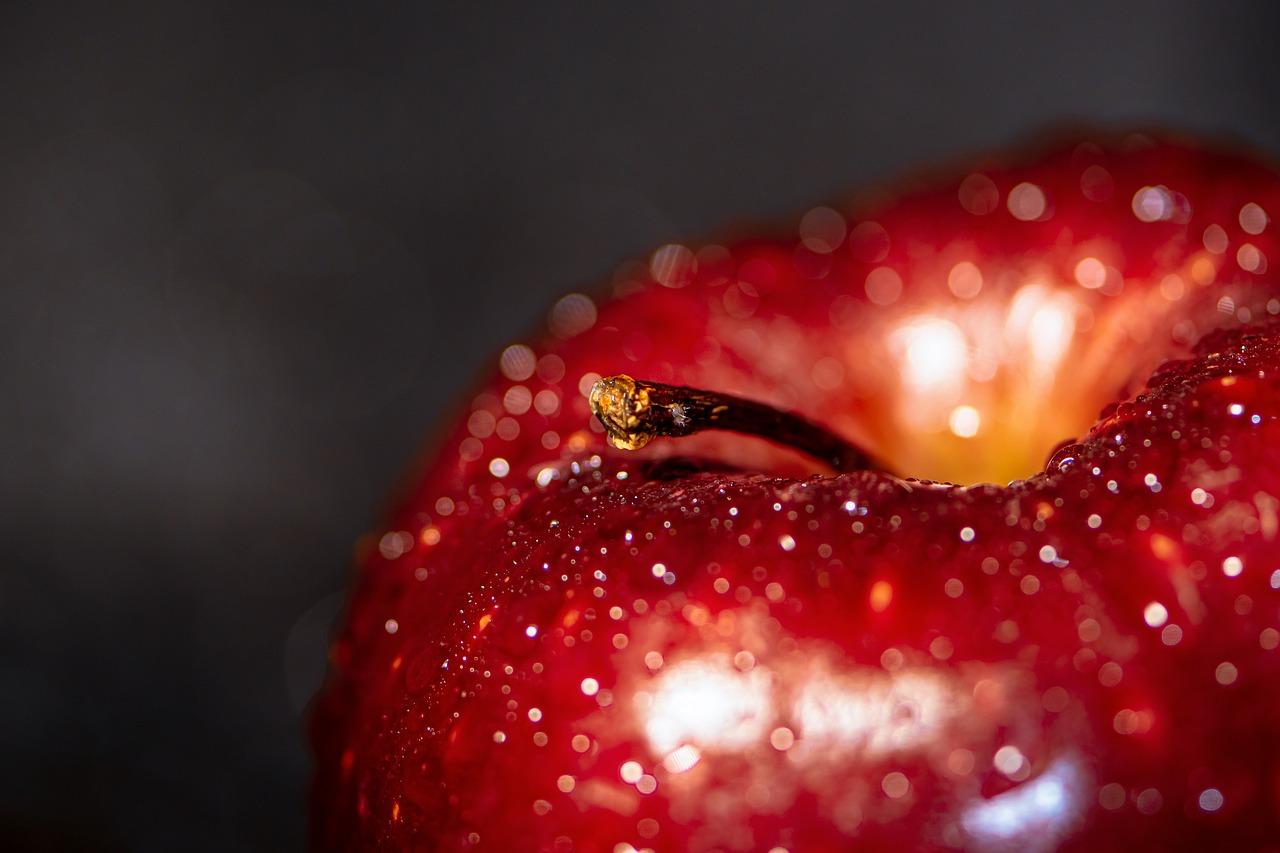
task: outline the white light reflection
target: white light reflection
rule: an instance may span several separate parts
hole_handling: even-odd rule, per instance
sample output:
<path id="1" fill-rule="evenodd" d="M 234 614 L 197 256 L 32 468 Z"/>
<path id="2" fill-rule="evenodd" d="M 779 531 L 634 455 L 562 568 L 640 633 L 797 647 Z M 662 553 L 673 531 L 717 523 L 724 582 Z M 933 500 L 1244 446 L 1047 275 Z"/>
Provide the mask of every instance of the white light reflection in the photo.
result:
<path id="1" fill-rule="evenodd" d="M 1085 780 L 1077 758 L 1065 757 L 1056 761 L 1038 777 L 1014 789 L 968 807 L 961 816 L 962 825 L 975 843 L 974 847 L 984 850 L 1015 850 L 1030 853 L 1055 849 L 1081 819 L 1082 793 Z"/>
<path id="2" fill-rule="evenodd" d="M 686 759 L 699 757 L 705 752 L 738 752 L 766 743 L 787 703 L 792 742 L 802 739 L 811 746 L 857 753 L 866 760 L 878 760 L 894 753 L 928 749 L 944 738 L 951 726 L 971 710 L 972 691 L 941 673 L 927 670 L 894 674 L 862 668 L 852 672 L 810 671 L 800 678 L 797 691 L 788 702 L 784 676 L 757 663 L 746 671 L 726 654 L 719 653 L 678 663 L 665 670 L 649 690 L 636 693 L 635 701 L 650 748 L 668 763 L 692 766 Z"/>
<path id="3" fill-rule="evenodd" d="M 886 650 L 880 666 L 852 663 L 835 649 L 815 646 L 780 655 L 774 643 L 763 645 L 750 616 L 727 623 L 732 633 L 698 656 L 665 661 L 653 647 L 664 647 L 665 631 L 633 633 L 635 677 L 626 691 L 648 754 L 629 759 L 662 768 L 661 785 L 673 785 L 682 820 L 723 827 L 737 826 L 741 808 L 766 794 L 771 809 L 786 810 L 802 796 L 816 796 L 820 813 L 852 838 L 869 822 L 900 819 L 920 795 L 933 799 L 928 785 L 917 790 L 897 762 L 969 779 L 970 783 L 954 790 L 961 796 L 932 804 L 948 811 L 952 846 L 968 846 L 974 851 L 1051 850 L 1078 824 L 1083 808 L 1098 798 L 1077 755 L 1054 758 L 1023 720 L 1039 720 L 1042 700 L 1023 670 L 974 664 L 941 668 L 928 659 L 907 661 L 897 649 Z M 978 777 L 995 772 L 1017 786 L 987 800 L 977 790 Z M 1016 729 L 1022 731 L 1014 747 L 1009 735 Z M 852 779 L 869 783 L 849 788 Z"/>
<path id="4" fill-rule="evenodd" d="M 949 428 L 956 436 L 964 438 L 971 438 L 977 435 L 981 424 L 981 414 L 974 406 L 963 405 L 954 409 L 949 416 Z"/>
<path id="5" fill-rule="evenodd" d="M 703 658 L 685 661 L 665 669 L 650 692 L 637 693 L 636 699 L 649 743 L 657 755 L 669 756 L 685 744 L 693 744 L 703 749 L 744 750 L 762 741 L 772 727 L 774 709 L 771 694 L 771 675 L 761 666 L 746 672 L 739 671 L 727 654 L 716 654 Z"/>
<path id="6" fill-rule="evenodd" d="M 1075 302 L 1065 294 L 1056 294 L 1043 284 L 1030 284 L 1021 288 L 1014 298 L 1006 325 L 1006 339 L 1012 344 L 1025 343 L 1037 363 L 1054 368 L 1062 358 L 1071 342 L 1075 327 L 1073 310 Z"/>
<path id="7" fill-rule="evenodd" d="M 916 672 L 898 676 L 876 675 L 810 679 L 795 702 L 792 711 L 800 736 L 818 745 L 846 749 L 860 749 L 868 760 L 877 760 L 894 752 L 921 748 L 938 739 L 955 715 L 966 713 L 968 706 L 964 696 L 940 676 L 929 672 Z"/>
<path id="8" fill-rule="evenodd" d="M 694 746 L 687 744 L 678 748 L 666 756 L 663 760 L 664 767 L 670 772 L 674 774 L 684 773 L 696 766 L 701 758 L 701 752 Z"/>
<path id="9" fill-rule="evenodd" d="M 925 391 L 957 386 L 964 375 L 967 361 L 967 342 L 961 329 L 949 320 L 933 317 L 924 317 L 908 324 L 893 333 L 893 342 L 904 351 L 903 376 L 912 390 Z"/>

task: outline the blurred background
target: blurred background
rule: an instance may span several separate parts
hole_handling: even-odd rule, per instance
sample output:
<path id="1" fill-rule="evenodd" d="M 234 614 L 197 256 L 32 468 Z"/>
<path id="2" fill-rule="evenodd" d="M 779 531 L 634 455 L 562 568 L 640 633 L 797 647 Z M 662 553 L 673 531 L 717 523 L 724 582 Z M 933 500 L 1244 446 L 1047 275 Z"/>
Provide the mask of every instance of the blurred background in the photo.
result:
<path id="1" fill-rule="evenodd" d="M 1005 144 L 1060 122 L 1161 124 L 1231 136 L 1280 155 L 1280 7 L 1271 2 L 771 4 L 489 4 L 81 3 L 11 0 L 0 6 L 0 847 L 9 850 L 290 850 L 303 846 L 309 758 L 299 718 L 323 676 L 326 635 L 340 606 L 356 538 L 376 525 L 386 497 L 436 421 L 496 350 L 536 327 L 557 294 L 606 278 L 617 265 L 666 241 L 714 231 L 729 222 L 784 216 L 925 162 Z"/>

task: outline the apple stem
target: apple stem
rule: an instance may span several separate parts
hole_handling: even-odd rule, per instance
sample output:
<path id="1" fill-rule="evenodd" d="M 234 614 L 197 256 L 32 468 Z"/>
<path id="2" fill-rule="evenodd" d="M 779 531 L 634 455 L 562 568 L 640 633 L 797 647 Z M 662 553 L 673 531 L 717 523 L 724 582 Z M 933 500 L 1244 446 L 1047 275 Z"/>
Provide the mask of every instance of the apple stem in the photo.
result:
<path id="1" fill-rule="evenodd" d="M 638 380 L 623 374 L 600 379 L 594 384 L 589 397 L 592 411 L 604 426 L 611 444 L 619 449 L 638 450 L 655 437 L 683 437 L 708 429 L 721 429 L 758 436 L 786 445 L 821 461 L 840 473 L 872 469 L 889 470 L 860 448 L 807 419 L 763 403 L 725 394 Z"/>

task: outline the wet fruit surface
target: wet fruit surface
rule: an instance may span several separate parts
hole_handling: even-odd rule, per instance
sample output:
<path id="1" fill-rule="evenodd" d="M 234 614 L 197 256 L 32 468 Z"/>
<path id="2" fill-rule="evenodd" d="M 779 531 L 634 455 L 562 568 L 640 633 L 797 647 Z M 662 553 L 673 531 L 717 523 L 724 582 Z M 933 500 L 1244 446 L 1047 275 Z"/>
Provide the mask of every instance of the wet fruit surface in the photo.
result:
<path id="1" fill-rule="evenodd" d="M 508 348 L 388 527 L 372 537 L 334 654 L 334 678 L 314 710 L 316 849 L 537 850 L 1260 849 L 1279 844 L 1280 543 L 1280 292 L 1266 266 L 1278 251 L 1268 211 L 1280 210 L 1280 179 L 1241 158 L 1135 135 L 976 164 L 951 181 L 803 216 L 789 238 L 657 250 L 647 264 L 622 268 L 607 299 L 570 294 L 552 309 L 545 338 Z M 656 381 L 732 392 L 800 413 L 865 446 L 906 479 L 869 471 L 832 477 L 805 457 L 760 439 L 710 432 L 625 453 L 608 447 L 586 401 L 599 376 L 624 372 Z"/>

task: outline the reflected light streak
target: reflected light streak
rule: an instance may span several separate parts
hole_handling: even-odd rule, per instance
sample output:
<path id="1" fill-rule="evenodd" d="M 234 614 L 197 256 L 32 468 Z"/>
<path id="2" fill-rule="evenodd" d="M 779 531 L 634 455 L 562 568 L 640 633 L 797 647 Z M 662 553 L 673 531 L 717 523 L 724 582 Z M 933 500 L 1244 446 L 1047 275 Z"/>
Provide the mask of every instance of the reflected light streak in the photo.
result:
<path id="1" fill-rule="evenodd" d="M 912 779 L 889 763 L 904 759 L 978 781 L 974 773 L 998 773 L 1017 785 L 987 800 L 971 785 L 945 807 L 952 817 L 953 843 L 978 851 L 1047 853 L 1077 828 L 1087 807 L 1096 801 L 1092 780 L 1076 753 L 1049 759 L 1043 772 L 1033 775 L 1044 752 L 1035 741 L 989 751 L 1029 712 L 1039 712 L 1039 696 L 1022 695 L 1024 680 L 1015 673 L 981 667 L 963 676 L 954 671 L 890 660 L 881 666 L 858 665 L 824 652 L 757 657 L 736 643 L 692 658 L 665 662 L 658 671 L 646 665 L 641 688 L 632 694 L 631 704 L 649 750 L 673 782 L 690 794 L 688 818 L 719 825 L 738 820 L 736 807 L 764 789 L 781 810 L 805 792 L 816 795 L 823 814 L 835 821 L 856 813 L 847 830 L 853 838 L 864 819 L 887 817 L 913 798 Z M 639 788 L 645 775 L 640 757 L 617 766 L 622 780 Z M 880 780 L 879 787 L 848 788 L 850 779 Z M 699 800 L 711 788 L 726 796 Z"/>
<path id="2" fill-rule="evenodd" d="M 685 744 L 667 755 L 663 760 L 664 767 L 673 774 L 678 774 L 686 772 L 698 764 L 701 758 L 701 754 L 698 748 L 689 744 Z"/>
<path id="3" fill-rule="evenodd" d="M 810 679 L 793 705 L 792 712 L 801 737 L 817 745 L 861 750 L 868 759 L 875 760 L 894 752 L 919 749 L 938 739 L 955 716 L 968 710 L 967 697 L 957 691 L 940 676 L 928 673 L 913 673 L 895 677 L 876 675 Z"/>
<path id="4" fill-rule="evenodd" d="M 949 417 L 949 428 L 956 436 L 964 438 L 971 438 L 977 435 L 981 425 L 981 413 L 973 406 L 963 405 L 954 409 Z"/>
<path id="5" fill-rule="evenodd" d="M 1074 309 L 1076 301 L 1068 294 L 1058 293 L 1040 283 L 1023 285 L 1014 298 L 1005 325 L 1004 338 L 1011 352 L 1029 350 L 1034 360 L 1044 367 L 1055 368 L 1065 355 L 1071 343 L 1075 329 Z"/>
<path id="6" fill-rule="evenodd" d="M 1071 342 L 1074 331 L 1074 320 L 1071 310 L 1072 304 L 1070 300 L 1059 298 L 1041 307 L 1032 318 L 1029 330 L 1030 343 L 1033 354 L 1037 361 L 1048 364 L 1055 364 L 1061 360 Z"/>
<path id="7" fill-rule="evenodd" d="M 636 694 L 636 704 L 650 748 L 667 763 L 690 768 L 706 751 L 741 752 L 768 744 L 782 709 L 786 709 L 794 740 L 804 740 L 811 746 L 858 754 L 866 760 L 877 760 L 894 753 L 926 749 L 947 736 L 950 725 L 971 710 L 971 692 L 940 673 L 924 671 L 893 674 L 868 669 L 839 674 L 812 670 L 802 673 L 775 673 L 758 664 L 743 673 L 727 654 L 719 653 L 678 663 L 662 673 L 651 689 Z M 788 701 L 789 686 L 796 691 Z"/>
<path id="8" fill-rule="evenodd" d="M 914 391 L 928 391 L 941 387 L 955 386 L 963 379 L 967 362 L 967 345 L 963 332 L 953 323 L 942 318 L 927 317 L 912 321 L 894 333 L 894 340 L 905 352 L 906 357 L 903 366 L 904 379 Z"/>
<path id="9" fill-rule="evenodd" d="M 656 754 L 667 756 L 686 744 L 693 744 L 703 749 L 742 750 L 763 742 L 772 725 L 774 714 L 770 673 L 761 666 L 744 673 L 737 670 L 728 655 L 716 654 L 705 658 L 689 660 L 673 666 L 659 677 L 652 693 L 637 694 L 646 736 Z"/>
<path id="10" fill-rule="evenodd" d="M 967 808 L 961 818 L 964 828 L 982 850 L 1048 851 L 1054 849 L 1079 822 L 1082 815 L 1084 775 L 1075 757 L 1065 757 L 1056 761 L 1037 778 L 988 800 L 975 803 Z"/>

